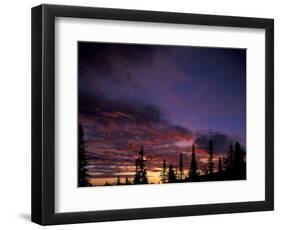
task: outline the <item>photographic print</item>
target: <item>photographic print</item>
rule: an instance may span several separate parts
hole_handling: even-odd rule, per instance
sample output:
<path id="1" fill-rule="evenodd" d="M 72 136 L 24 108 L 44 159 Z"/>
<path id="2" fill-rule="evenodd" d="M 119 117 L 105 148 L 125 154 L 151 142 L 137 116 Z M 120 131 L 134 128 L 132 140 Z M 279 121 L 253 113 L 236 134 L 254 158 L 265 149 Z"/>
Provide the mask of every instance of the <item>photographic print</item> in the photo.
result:
<path id="1" fill-rule="evenodd" d="M 179 183 L 236 180 L 246 180 L 246 49 L 181 46 L 92 42 L 78 42 L 78 187 Z"/>

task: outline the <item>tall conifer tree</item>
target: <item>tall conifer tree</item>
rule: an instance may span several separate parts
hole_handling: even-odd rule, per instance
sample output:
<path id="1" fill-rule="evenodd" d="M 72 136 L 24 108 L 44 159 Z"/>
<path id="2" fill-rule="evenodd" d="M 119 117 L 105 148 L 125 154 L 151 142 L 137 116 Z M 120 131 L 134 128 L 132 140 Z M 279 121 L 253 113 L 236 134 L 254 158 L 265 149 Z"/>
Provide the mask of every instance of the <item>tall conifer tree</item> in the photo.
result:
<path id="1" fill-rule="evenodd" d="M 145 163 L 144 154 L 143 146 L 141 146 L 141 148 L 136 159 L 136 171 L 134 180 L 134 184 L 147 184 L 148 182 L 147 175 L 145 167 Z"/>
<path id="2" fill-rule="evenodd" d="M 174 167 L 171 163 L 169 166 L 168 177 L 168 181 L 169 183 L 173 183 L 176 182 L 176 176 L 174 171 Z"/>
<path id="3" fill-rule="evenodd" d="M 208 154 L 209 152 L 208 167 L 208 174 L 211 175 L 213 174 L 214 168 L 213 157 L 214 153 L 213 146 L 213 142 L 211 139 L 209 142 L 209 147 Z"/>
<path id="4" fill-rule="evenodd" d="M 193 143 L 192 148 L 191 161 L 189 171 L 189 178 L 191 179 L 195 179 L 198 175 L 197 169 L 198 171 L 196 159 L 195 147 Z"/>
<path id="5" fill-rule="evenodd" d="M 222 161 L 221 157 L 219 157 L 218 166 L 218 172 L 221 173 L 222 173 L 223 169 L 222 165 Z"/>
<path id="6" fill-rule="evenodd" d="M 161 183 L 167 183 L 168 180 L 167 175 L 167 169 L 166 160 L 163 160 L 162 171 L 160 175 L 161 180 L 160 178 Z"/>
<path id="7" fill-rule="evenodd" d="M 90 181 L 89 183 L 90 177 L 87 167 L 86 152 L 86 143 L 84 139 L 84 131 L 82 125 L 79 125 L 78 136 L 78 186 L 80 187 L 91 186 Z"/>
<path id="8" fill-rule="evenodd" d="M 183 163 L 183 158 L 182 153 L 180 153 L 179 168 L 179 173 L 178 178 L 179 180 L 183 180 L 184 178 L 184 171 L 183 166 L 184 168 Z"/>

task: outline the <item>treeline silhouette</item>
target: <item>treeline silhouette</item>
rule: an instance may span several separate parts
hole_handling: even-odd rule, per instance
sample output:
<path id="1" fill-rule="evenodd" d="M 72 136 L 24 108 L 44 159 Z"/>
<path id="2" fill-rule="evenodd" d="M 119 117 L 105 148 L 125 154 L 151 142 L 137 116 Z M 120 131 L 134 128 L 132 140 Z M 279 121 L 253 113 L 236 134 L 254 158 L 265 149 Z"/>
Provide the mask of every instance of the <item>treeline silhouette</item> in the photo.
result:
<path id="1" fill-rule="evenodd" d="M 175 183 L 190 182 L 211 181 L 234 180 L 242 180 L 246 179 L 246 151 L 240 146 L 239 142 L 229 146 L 229 149 L 225 157 L 219 157 L 216 166 L 214 160 L 215 153 L 214 150 L 213 141 L 210 139 L 208 147 L 208 160 L 205 166 L 199 170 L 197 161 L 195 145 L 192 145 L 191 158 L 190 164 L 188 168 L 186 168 L 187 173 L 185 173 L 185 169 L 182 152 L 179 156 L 178 166 L 171 163 L 168 163 L 165 159 L 163 160 L 159 183 Z M 135 160 L 135 174 L 132 180 L 125 176 L 125 182 L 121 182 L 121 177 L 117 175 L 116 182 L 110 183 L 107 180 L 104 185 L 108 186 L 113 185 L 121 185 L 144 184 L 151 184 L 148 179 L 145 165 L 146 161 L 144 155 L 144 148 L 142 145 Z M 86 143 L 84 139 L 84 134 L 82 126 L 79 124 L 79 164 L 78 162 L 79 177 L 78 181 L 79 187 L 92 186 L 89 181 L 91 178 L 87 169 L 86 148 Z"/>
<path id="2" fill-rule="evenodd" d="M 78 132 L 78 186 L 81 187 L 91 186 L 91 183 L 89 182 L 91 178 L 87 168 L 86 149 L 86 143 L 84 139 L 84 133 L 82 125 L 79 125 Z"/>
<path id="3" fill-rule="evenodd" d="M 214 158 L 214 153 L 213 142 L 214 141 L 210 140 L 208 150 L 208 161 L 203 170 L 199 170 L 197 162 L 196 157 L 195 145 L 193 144 L 192 148 L 190 166 L 186 175 L 184 173 L 184 167 L 183 163 L 182 154 L 180 154 L 179 161 L 179 167 L 175 166 L 171 163 L 167 166 L 166 160 L 163 160 L 162 171 L 160 175 L 160 179 L 161 183 L 171 183 L 190 182 L 209 181 L 232 180 L 242 180 L 246 179 L 246 153 L 240 146 L 239 142 L 236 142 L 234 146 L 230 144 L 229 150 L 225 157 L 218 157 L 217 169 L 215 169 Z"/>

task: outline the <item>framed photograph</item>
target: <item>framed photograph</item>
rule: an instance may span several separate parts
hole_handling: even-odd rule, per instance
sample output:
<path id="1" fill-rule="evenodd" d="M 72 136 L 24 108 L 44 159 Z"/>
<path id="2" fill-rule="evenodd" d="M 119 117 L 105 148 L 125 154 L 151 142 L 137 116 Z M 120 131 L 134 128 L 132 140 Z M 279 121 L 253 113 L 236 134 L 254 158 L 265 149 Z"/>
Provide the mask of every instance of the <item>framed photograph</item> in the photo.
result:
<path id="1" fill-rule="evenodd" d="M 52 5 L 40 5 L 32 9 L 32 221 L 44 225 L 185 216 L 273 210 L 274 204 L 274 20 L 269 19 L 162 12 Z"/>

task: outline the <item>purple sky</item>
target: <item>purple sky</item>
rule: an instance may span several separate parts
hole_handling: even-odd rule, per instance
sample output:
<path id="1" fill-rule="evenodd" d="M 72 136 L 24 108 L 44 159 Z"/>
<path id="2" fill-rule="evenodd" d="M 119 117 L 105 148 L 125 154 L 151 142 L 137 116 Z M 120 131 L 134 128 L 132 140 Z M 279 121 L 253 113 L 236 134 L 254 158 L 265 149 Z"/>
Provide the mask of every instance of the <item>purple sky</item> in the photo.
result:
<path id="1" fill-rule="evenodd" d="M 218 155 L 227 152 L 229 144 L 238 141 L 245 147 L 246 127 L 246 50 L 240 49 L 212 48 L 175 46 L 145 45 L 78 42 L 79 52 L 79 121 L 84 127 L 88 144 L 89 156 L 92 160 L 92 173 L 98 177 L 107 177 L 125 174 L 132 171 L 134 153 L 139 145 L 144 145 L 151 162 L 150 169 L 157 171 L 160 162 L 164 159 L 176 161 L 180 152 L 183 152 L 188 169 L 191 142 L 197 143 L 198 152 L 202 152 L 202 165 L 204 154 L 202 150 L 210 138 L 214 141 L 214 147 Z"/>

